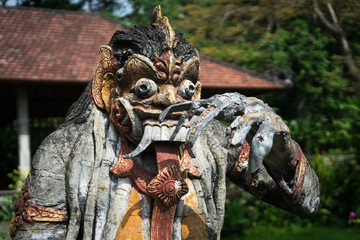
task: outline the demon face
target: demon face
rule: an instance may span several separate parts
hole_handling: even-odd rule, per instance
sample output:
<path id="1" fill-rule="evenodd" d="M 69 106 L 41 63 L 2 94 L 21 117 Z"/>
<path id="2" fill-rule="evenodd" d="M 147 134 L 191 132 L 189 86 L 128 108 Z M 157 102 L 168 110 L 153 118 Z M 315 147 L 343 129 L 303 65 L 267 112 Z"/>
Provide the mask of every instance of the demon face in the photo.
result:
<path id="1" fill-rule="evenodd" d="M 106 109 L 112 122 L 124 137 L 139 146 L 132 154 L 132 156 L 138 155 L 154 141 L 167 141 L 184 142 L 189 126 L 187 119 L 181 127 L 176 128 L 181 117 L 185 112 L 174 112 L 168 115 L 166 120 L 160 123 L 158 120 L 161 113 L 166 107 L 178 103 L 200 99 L 201 86 L 198 80 L 199 72 L 199 56 L 196 50 L 184 38 L 182 34 L 176 34 L 171 27 L 167 18 L 162 16 L 159 7 L 154 10 L 152 26 L 139 25 L 127 32 L 117 31 L 112 38 L 109 45 L 101 46 L 102 59 L 97 69 L 92 85 L 93 98 L 98 107 Z"/>

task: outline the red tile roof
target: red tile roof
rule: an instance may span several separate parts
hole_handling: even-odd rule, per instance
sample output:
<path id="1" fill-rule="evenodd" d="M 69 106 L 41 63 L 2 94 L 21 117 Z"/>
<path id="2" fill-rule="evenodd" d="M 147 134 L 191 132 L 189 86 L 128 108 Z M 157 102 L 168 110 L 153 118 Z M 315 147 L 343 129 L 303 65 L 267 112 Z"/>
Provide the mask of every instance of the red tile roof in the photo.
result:
<path id="1" fill-rule="evenodd" d="M 0 81 L 29 81 L 88 82 L 92 77 L 100 57 L 98 50 L 99 46 L 108 43 L 113 33 L 117 30 L 126 30 L 122 26 L 107 18 L 93 13 L 89 13 L 21 7 L 22 8 L 8 8 L 0 7 Z M 249 89 L 271 89 L 284 88 L 283 84 L 274 82 L 235 66 L 218 61 L 202 56 L 200 77 L 204 88 Z"/>
<path id="2" fill-rule="evenodd" d="M 33 8 L 0 8 L 0 25 L 2 26 L 0 30 L 0 71 L 2 79 L 11 80 L 54 81 L 89 81 L 92 77 L 100 57 L 98 53 L 99 46 L 108 43 L 112 35 L 116 30 L 121 29 L 121 26 L 104 17 L 94 14 L 90 14 L 71 11 L 48 10 Z"/>
<path id="3" fill-rule="evenodd" d="M 264 75 L 249 71 L 232 64 L 227 63 L 217 60 L 212 59 L 206 56 L 201 55 L 200 60 L 201 64 L 200 79 L 202 85 L 208 88 L 215 88 L 238 89 L 236 88 L 245 89 L 276 89 L 285 88 L 285 85 L 278 81 L 272 81 L 266 78 Z"/>

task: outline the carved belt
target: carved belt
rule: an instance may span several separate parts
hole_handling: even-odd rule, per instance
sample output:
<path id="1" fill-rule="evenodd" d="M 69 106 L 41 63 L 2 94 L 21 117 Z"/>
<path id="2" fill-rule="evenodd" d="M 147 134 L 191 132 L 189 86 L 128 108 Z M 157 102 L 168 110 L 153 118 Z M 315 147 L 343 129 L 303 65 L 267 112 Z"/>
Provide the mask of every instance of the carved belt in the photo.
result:
<path id="1" fill-rule="evenodd" d="M 139 164 L 135 159 L 124 159 L 123 156 L 131 152 L 126 141 L 121 141 L 121 150 L 117 163 L 110 171 L 118 177 L 130 177 L 138 190 L 154 199 L 154 204 L 151 222 L 151 240 L 172 240 L 172 229 L 175 211 L 179 199 L 188 192 L 188 187 L 185 181 L 187 177 L 192 178 L 196 178 L 200 177 L 200 173 L 192 164 L 189 154 L 183 145 L 177 145 L 176 143 L 160 142 L 155 142 L 156 155 L 158 168 L 158 174 L 152 173 Z"/>

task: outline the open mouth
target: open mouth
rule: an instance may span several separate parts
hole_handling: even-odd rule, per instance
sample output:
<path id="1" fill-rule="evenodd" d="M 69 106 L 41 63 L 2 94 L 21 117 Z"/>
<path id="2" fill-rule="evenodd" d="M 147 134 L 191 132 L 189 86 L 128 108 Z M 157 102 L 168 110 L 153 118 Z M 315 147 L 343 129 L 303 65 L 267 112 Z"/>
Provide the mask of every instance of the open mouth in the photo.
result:
<path id="1" fill-rule="evenodd" d="M 186 136 L 188 131 L 190 127 L 190 125 L 189 121 L 184 122 L 180 129 L 176 129 L 177 124 L 178 126 L 178 121 L 174 120 L 168 120 L 160 123 L 159 121 L 150 120 L 146 120 L 145 122 L 144 120 L 144 132 L 143 139 L 145 134 L 147 138 L 151 138 L 152 141 L 160 141 L 181 142 L 185 142 Z"/>
<path id="2" fill-rule="evenodd" d="M 154 142 L 175 142 L 184 143 L 186 139 L 187 134 L 190 127 L 190 122 L 185 116 L 184 112 L 178 112 L 171 115 L 169 120 L 167 119 L 161 122 L 157 120 L 162 112 L 160 109 L 148 108 L 137 106 L 133 107 L 129 102 L 124 99 L 119 99 L 122 104 L 126 109 L 131 120 L 133 132 L 137 132 L 138 136 L 142 138 L 135 150 L 128 154 L 123 157 L 126 158 L 131 158 L 135 157 L 139 155 L 145 150 Z"/>
<path id="3" fill-rule="evenodd" d="M 135 150 L 129 154 L 125 155 L 124 158 L 132 158 L 137 156 L 141 153 L 154 142 L 177 142 L 184 143 L 189 129 L 190 128 L 190 124 L 188 120 L 185 120 L 184 124 L 181 125 L 181 127 L 177 127 L 179 121 L 173 120 L 168 120 L 161 122 L 154 120 L 145 120 L 143 123 L 144 131 L 140 142 Z"/>

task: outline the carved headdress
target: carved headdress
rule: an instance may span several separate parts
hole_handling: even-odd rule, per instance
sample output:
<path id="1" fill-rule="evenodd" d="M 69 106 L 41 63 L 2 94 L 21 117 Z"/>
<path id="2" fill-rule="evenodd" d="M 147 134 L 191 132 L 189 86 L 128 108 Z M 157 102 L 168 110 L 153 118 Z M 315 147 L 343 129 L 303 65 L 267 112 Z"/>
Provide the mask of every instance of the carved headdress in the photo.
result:
<path id="1" fill-rule="evenodd" d="M 150 121 L 155 122 L 160 114 L 168 105 L 200 98 L 201 86 L 198 81 L 200 61 L 198 53 L 184 37 L 182 33 L 175 33 L 166 17 L 162 16 L 160 6 L 154 9 L 151 25 L 137 25 L 129 31 L 116 31 L 109 44 L 100 47 L 102 59 L 97 69 L 92 85 L 92 97 L 97 106 L 107 111 L 112 122 L 124 136 L 133 142 L 138 143 L 143 135 L 144 126 Z M 173 114 L 174 118 L 178 118 L 180 114 Z"/>

